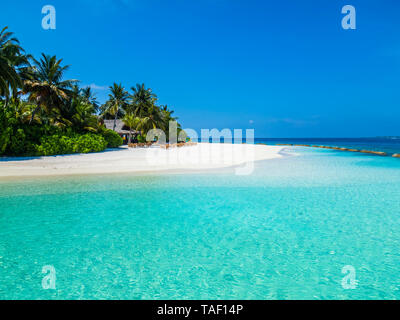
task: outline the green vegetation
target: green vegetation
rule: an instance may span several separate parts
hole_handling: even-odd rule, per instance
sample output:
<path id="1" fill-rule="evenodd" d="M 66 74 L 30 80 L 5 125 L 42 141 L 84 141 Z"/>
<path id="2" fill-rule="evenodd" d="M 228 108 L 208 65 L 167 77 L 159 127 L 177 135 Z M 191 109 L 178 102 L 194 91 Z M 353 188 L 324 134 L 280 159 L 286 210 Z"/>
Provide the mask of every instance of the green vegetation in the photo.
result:
<path id="1" fill-rule="evenodd" d="M 137 117 L 132 113 L 128 113 L 124 116 L 123 120 L 124 124 L 128 127 L 129 127 L 130 131 L 129 136 L 128 143 L 129 145 L 132 141 L 133 131 L 135 128 L 138 129 L 141 121 L 141 118 Z"/>
<path id="2" fill-rule="evenodd" d="M 116 148 L 122 145 L 123 144 L 123 140 L 117 133 L 112 130 L 108 129 L 102 129 L 100 132 L 100 133 L 107 143 L 107 147 L 110 148 Z"/>
<path id="3" fill-rule="evenodd" d="M 37 154 L 46 155 L 44 156 L 63 154 L 81 153 L 98 152 L 103 151 L 107 146 L 107 142 L 103 137 L 96 135 L 88 133 L 89 134 L 73 134 L 70 136 L 58 134 L 50 136 L 46 136 L 42 137 L 40 145 L 36 147 Z"/>
<path id="4" fill-rule="evenodd" d="M 55 56 L 42 54 L 39 60 L 26 53 L 12 33 L 6 27 L 0 31 L 0 155 L 13 156 L 45 156 L 63 154 L 97 152 L 102 151 L 106 148 L 116 148 L 122 145 L 123 141 L 119 134 L 115 132 L 117 119 L 122 119 L 125 125 L 129 130 L 129 141 L 144 141 L 148 130 L 158 128 L 164 130 L 168 136 L 169 122 L 177 120 L 167 106 L 157 106 L 157 97 L 150 88 L 146 88 L 144 84 L 139 84 L 131 88 L 131 94 L 120 84 L 114 83 L 110 88 L 109 98 L 102 106 L 98 103 L 90 87 L 79 87 L 79 80 L 65 79 L 65 72 L 70 69 L 68 65 L 63 65 L 63 61 Z M 114 120 L 113 130 L 107 129 L 104 125 L 104 120 Z M 178 135 L 181 128 L 178 123 Z"/>
<path id="5" fill-rule="evenodd" d="M 116 119 L 122 119 L 126 127 L 128 127 L 130 132 L 128 141 L 131 142 L 135 131 L 140 133 L 134 137 L 136 142 L 146 142 L 146 132 L 152 129 L 160 129 L 165 132 L 167 141 L 169 141 L 169 125 L 170 121 L 176 121 L 179 119 L 171 115 L 175 112 L 170 110 L 167 106 L 157 105 L 158 98 L 156 94 L 152 92 L 152 89 L 145 87 L 145 84 L 139 84 L 131 88 L 132 93 L 130 93 L 120 84 L 115 84 L 110 87 L 110 92 L 108 101 L 100 108 L 102 117 L 105 119 L 114 120 L 114 129 L 116 124 Z M 181 125 L 177 122 L 177 135 L 182 131 Z"/>

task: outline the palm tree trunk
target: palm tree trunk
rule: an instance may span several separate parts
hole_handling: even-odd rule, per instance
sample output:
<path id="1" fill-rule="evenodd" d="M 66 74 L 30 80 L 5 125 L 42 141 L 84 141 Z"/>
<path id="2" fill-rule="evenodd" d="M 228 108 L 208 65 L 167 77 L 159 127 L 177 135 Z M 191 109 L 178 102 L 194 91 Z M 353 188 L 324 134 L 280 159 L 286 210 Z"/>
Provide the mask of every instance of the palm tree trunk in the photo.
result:
<path id="1" fill-rule="evenodd" d="M 115 131 L 116 126 L 116 122 L 118 114 L 119 109 L 117 107 L 117 111 L 116 109 L 114 120 L 113 131 Z"/>
<path id="2" fill-rule="evenodd" d="M 8 105 L 9 99 L 8 95 L 6 94 L 5 98 L 5 102 L 4 107 L 6 109 Z"/>
<path id="3" fill-rule="evenodd" d="M 39 110 L 40 106 L 39 104 L 34 110 L 32 113 L 31 118 L 29 124 L 31 124 L 34 119 L 34 117 L 37 111 Z"/>
<path id="4" fill-rule="evenodd" d="M 131 144 L 132 140 L 132 132 L 131 129 L 129 133 L 128 144 Z"/>

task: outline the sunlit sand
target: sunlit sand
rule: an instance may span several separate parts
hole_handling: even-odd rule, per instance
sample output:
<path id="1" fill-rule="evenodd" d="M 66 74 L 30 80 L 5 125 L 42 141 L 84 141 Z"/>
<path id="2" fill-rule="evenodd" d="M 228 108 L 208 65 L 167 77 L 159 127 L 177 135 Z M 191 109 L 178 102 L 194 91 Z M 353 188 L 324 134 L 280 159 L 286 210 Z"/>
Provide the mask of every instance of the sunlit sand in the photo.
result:
<path id="1" fill-rule="evenodd" d="M 250 174 L 252 170 L 252 162 L 257 161 L 278 158 L 282 156 L 279 152 L 285 147 L 281 146 L 251 145 L 247 144 L 218 144 L 200 143 L 194 146 L 170 149 L 166 150 L 158 147 L 132 149 L 125 147 L 100 153 L 83 154 L 30 158 L 3 158 L 0 162 L 0 177 L 43 176 L 87 174 L 130 173 L 169 171 L 187 171 L 212 169 L 235 166 L 242 166 L 236 169 L 238 174 Z"/>

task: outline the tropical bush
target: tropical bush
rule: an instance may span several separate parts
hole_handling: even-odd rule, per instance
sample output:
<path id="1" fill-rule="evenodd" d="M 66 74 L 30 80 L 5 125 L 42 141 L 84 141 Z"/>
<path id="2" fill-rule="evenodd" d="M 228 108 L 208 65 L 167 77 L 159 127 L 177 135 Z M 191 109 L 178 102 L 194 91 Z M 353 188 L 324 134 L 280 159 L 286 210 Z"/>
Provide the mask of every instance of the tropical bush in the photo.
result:
<path id="1" fill-rule="evenodd" d="M 74 134 L 73 136 L 59 135 L 46 136 L 41 139 L 41 144 L 36 147 L 36 155 L 45 156 L 64 154 L 82 153 L 97 152 L 103 151 L 107 147 L 107 143 L 105 139 L 100 135 L 94 134 L 83 134 L 85 135 Z"/>
<path id="2" fill-rule="evenodd" d="M 110 129 L 106 129 L 100 132 L 100 133 L 107 143 L 107 147 L 110 148 L 116 148 L 122 145 L 123 143 L 123 139 L 117 133 Z"/>
<path id="3" fill-rule="evenodd" d="M 100 135 L 96 134 L 92 134 L 88 133 L 90 134 L 79 135 L 78 137 L 78 135 L 74 138 L 75 142 L 74 149 L 74 153 L 82 153 L 99 152 L 105 150 L 107 146 L 107 141 Z"/>
<path id="4" fill-rule="evenodd" d="M 107 146 L 107 141 L 102 135 L 91 133 L 77 133 L 71 128 L 60 128 L 50 124 L 26 123 L 21 122 L 15 115 L 13 104 L 6 107 L 0 103 L 0 155 L 17 156 L 42 156 L 73 153 L 83 153 L 103 151 Z"/>
<path id="5" fill-rule="evenodd" d="M 136 139 L 138 143 L 143 143 L 147 142 L 146 140 L 146 136 L 144 135 L 138 135 L 136 138 Z"/>

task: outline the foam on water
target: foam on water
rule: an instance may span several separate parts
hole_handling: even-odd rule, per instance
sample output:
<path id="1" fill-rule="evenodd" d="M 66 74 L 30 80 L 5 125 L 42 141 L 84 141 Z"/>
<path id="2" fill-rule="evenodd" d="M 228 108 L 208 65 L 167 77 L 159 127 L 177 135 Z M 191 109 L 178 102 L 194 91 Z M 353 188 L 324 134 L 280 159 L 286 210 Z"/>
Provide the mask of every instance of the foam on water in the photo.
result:
<path id="1" fill-rule="evenodd" d="M 399 299 L 400 295 L 400 159 L 320 150 L 293 148 L 287 154 L 300 154 L 279 159 L 257 162 L 254 174 L 250 176 L 233 176 L 231 168 L 202 174 L 175 175 L 62 177 L 39 180 L 4 181 L 0 183 L 0 299 L 306 299 Z M 354 265 L 358 287 L 347 291 L 341 286 L 344 265 Z M 42 268 L 47 264 L 56 268 L 56 290 L 42 289 Z"/>

